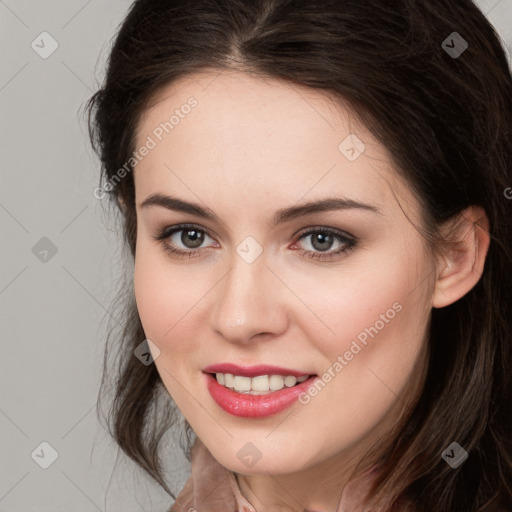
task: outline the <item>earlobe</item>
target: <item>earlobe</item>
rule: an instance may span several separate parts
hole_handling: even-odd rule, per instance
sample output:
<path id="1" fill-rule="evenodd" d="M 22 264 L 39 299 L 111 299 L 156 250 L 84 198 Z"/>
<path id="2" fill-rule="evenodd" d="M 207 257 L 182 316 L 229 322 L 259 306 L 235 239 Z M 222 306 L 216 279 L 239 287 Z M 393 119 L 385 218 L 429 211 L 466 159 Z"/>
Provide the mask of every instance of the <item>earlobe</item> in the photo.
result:
<path id="1" fill-rule="evenodd" d="M 127 208 L 125 202 L 119 194 L 117 197 L 117 202 L 120 209 L 123 213 L 125 213 Z"/>
<path id="2" fill-rule="evenodd" d="M 478 206 L 470 206 L 459 215 L 455 221 L 450 222 L 445 228 L 447 239 L 454 241 L 454 245 L 438 258 L 438 273 L 431 305 L 436 308 L 444 307 L 455 302 L 471 290 L 478 282 L 482 274 L 490 242 L 489 229 L 489 222 L 484 210 Z"/>

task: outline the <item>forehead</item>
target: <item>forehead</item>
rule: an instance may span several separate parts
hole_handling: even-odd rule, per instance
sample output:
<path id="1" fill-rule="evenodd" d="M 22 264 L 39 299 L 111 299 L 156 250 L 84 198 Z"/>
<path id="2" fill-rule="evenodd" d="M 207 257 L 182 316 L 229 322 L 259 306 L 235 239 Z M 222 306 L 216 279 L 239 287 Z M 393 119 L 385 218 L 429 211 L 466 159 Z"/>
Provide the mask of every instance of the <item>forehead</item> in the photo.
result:
<path id="1" fill-rule="evenodd" d="M 264 192 L 268 198 L 282 197 L 285 202 L 295 202 L 308 193 L 310 200 L 317 194 L 323 196 L 334 189 L 350 192 L 354 199 L 374 199 L 374 203 L 382 205 L 394 199 L 390 186 L 409 203 L 415 203 L 408 186 L 397 173 L 390 153 L 358 119 L 348 103 L 325 92 L 276 79 L 270 79 L 229 70 L 211 70 L 182 77 L 161 90 L 152 100 L 140 119 L 136 130 L 136 148 L 142 147 L 151 138 L 153 148 L 135 167 L 136 192 L 140 196 L 172 189 L 185 176 L 192 190 L 204 192 L 205 184 L 215 187 L 228 183 L 233 187 L 243 183 L 247 193 Z"/>
<path id="2" fill-rule="evenodd" d="M 139 123 L 137 133 L 138 138 L 163 121 L 169 121 L 174 112 L 173 131 L 178 132 L 178 125 L 194 124 L 194 130 L 221 138 L 224 133 L 237 140 L 245 138 L 247 143 L 254 139 L 259 144 L 262 137 L 277 139 L 276 135 L 298 141 L 293 146 L 304 148 L 304 139 L 316 142 L 311 136 L 314 132 L 339 131 L 343 132 L 349 129 L 356 131 L 370 144 L 375 142 L 364 126 L 359 123 L 354 113 L 343 99 L 336 99 L 325 91 L 313 89 L 274 78 L 261 77 L 231 70 L 207 70 L 182 77 L 162 89 L 152 98 Z M 200 119 L 201 123 L 184 122 L 187 118 Z M 282 151 L 289 148 L 288 144 L 278 148 Z M 266 145 L 272 147 L 272 139 Z M 280 128 L 287 128 L 283 133 Z"/>

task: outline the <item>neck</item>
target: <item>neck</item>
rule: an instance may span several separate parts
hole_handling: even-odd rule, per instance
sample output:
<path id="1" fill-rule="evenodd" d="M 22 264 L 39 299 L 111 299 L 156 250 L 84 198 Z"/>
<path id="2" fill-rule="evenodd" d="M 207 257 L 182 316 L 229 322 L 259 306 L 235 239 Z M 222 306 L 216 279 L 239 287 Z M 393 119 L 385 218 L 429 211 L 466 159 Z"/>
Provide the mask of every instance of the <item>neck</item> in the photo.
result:
<path id="1" fill-rule="evenodd" d="M 334 512 L 338 510 L 342 494 L 348 483 L 354 476 L 355 464 L 347 453 L 337 454 L 326 461 L 302 471 L 282 475 L 260 474 L 249 475 L 235 474 L 242 493 L 258 512 L 276 511 L 283 512 L 295 512 L 299 511 L 316 512 Z"/>

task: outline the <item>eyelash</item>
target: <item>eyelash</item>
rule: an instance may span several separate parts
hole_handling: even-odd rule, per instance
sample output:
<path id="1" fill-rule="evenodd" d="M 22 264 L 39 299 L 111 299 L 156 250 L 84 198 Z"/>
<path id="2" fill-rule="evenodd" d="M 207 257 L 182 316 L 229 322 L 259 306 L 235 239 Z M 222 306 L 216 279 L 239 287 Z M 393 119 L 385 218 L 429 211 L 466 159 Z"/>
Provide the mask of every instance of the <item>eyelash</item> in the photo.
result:
<path id="1" fill-rule="evenodd" d="M 332 228 L 318 227 L 313 227 L 304 232 L 300 233 L 296 241 L 298 241 L 312 234 L 319 233 L 326 235 L 333 235 L 335 239 L 344 244 L 342 248 L 332 252 L 309 251 L 304 249 L 299 249 L 300 254 L 314 260 L 327 261 L 331 260 L 336 256 L 343 254 L 345 255 L 352 251 L 357 245 L 357 239 L 352 236 L 347 236 L 344 232 Z M 166 242 L 169 237 L 175 233 L 187 230 L 195 230 L 205 234 L 212 238 L 208 231 L 195 224 L 181 224 L 170 227 L 166 227 L 159 232 L 154 238 L 162 245 L 165 251 L 175 256 L 182 257 L 194 257 L 205 248 L 185 250 L 180 250 Z"/>

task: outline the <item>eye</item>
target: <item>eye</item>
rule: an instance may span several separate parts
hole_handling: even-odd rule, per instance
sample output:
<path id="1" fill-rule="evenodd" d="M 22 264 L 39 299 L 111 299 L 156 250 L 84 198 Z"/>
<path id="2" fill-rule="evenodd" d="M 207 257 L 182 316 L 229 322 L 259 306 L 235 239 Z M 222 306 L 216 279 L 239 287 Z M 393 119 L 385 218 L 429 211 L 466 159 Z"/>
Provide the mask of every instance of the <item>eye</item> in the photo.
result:
<path id="1" fill-rule="evenodd" d="M 330 260 L 337 256 L 347 253 L 355 248 L 357 244 L 357 240 L 352 236 L 341 231 L 330 228 L 320 227 L 315 227 L 309 229 L 299 237 L 299 240 L 310 238 L 310 246 L 313 250 L 300 249 L 301 254 L 313 259 L 322 260 Z M 333 251 L 328 252 L 332 247 L 335 240 L 339 243 L 339 248 Z"/>
<path id="2" fill-rule="evenodd" d="M 337 256 L 345 254 L 354 249 L 357 244 L 357 240 L 353 236 L 336 229 L 319 226 L 319 227 L 310 228 L 301 234 L 297 241 L 309 238 L 312 249 L 299 249 L 300 254 L 312 259 L 323 260 L 330 260 Z M 162 244 L 165 251 L 173 255 L 180 257 L 199 257 L 206 247 L 201 247 L 207 238 L 213 239 L 206 230 L 197 225 L 191 224 L 176 225 L 178 226 L 167 227 L 160 231 L 155 237 L 158 242 Z M 338 249 L 332 251 L 331 249 L 335 240 L 339 245 Z"/>
<path id="3" fill-rule="evenodd" d="M 205 238 L 211 238 L 205 230 L 194 224 L 183 224 L 177 226 L 164 228 L 155 238 L 158 241 L 163 244 L 164 249 L 168 252 L 175 255 L 193 257 L 200 255 L 202 251 L 198 250 L 205 240 Z M 180 243 L 184 248 L 180 248 Z"/>

